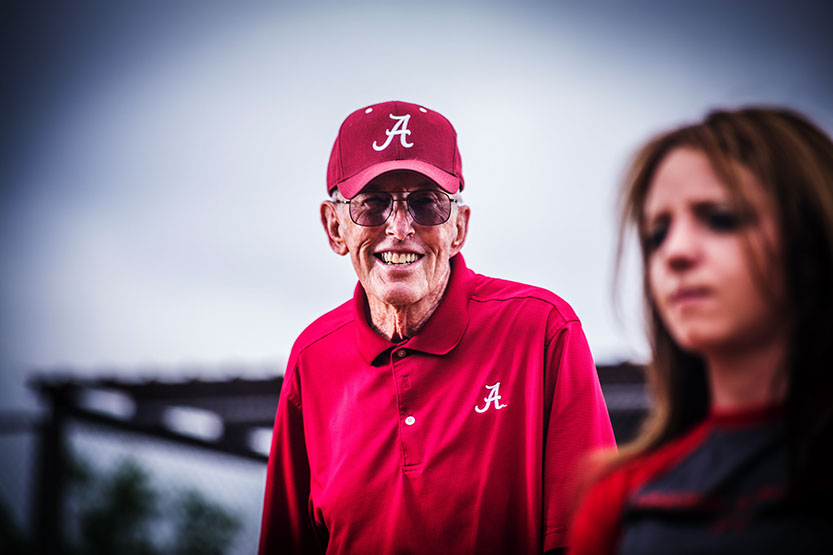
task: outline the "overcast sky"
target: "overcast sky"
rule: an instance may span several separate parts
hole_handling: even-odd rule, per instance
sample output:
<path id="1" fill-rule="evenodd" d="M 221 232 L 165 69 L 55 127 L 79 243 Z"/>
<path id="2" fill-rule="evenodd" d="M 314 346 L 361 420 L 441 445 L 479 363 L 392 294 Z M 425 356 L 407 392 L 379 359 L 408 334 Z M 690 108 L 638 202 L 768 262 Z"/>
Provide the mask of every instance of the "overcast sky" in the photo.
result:
<path id="1" fill-rule="evenodd" d="M 479 273 L 544 286 L 566 299 L 578 312 L 597 361 L 642 360 L 648 355 L 641 328 L 636 268 L 627 269 L 622 293 L 623 319 L 617 319 L 611 297 L 617 187 L 629 155 L 654 132 L 701 117 L 709 108 L 754 103 L 785 104 L 808 114 L 829 131 L 833 129 L 833 46 L 827 2 L 607 2 L 591 8 L 583 2 L 218 4 L 207 2 L 78 3 L 12 10 L 3 19 L 2 177 L 0 331 L 0 406 L 25 406 L 24 382 L 29 371 L 71 366 L 79 373 L 175 378 L 201 371 L 208 378 L 230 363 L 245 365 L 253 375 L 282 369 L 294 339 L 309 322 L 351 296 L 356 279 L 349 261 L 330 252 L 318 216 L 329 153 L 342 118 L 359 107 L 393 98 L 422 104 L 446 115 L 457 128 L 466 184 L 464 199 L 472 208 L 470 235 L 463 252 L 470 267 Z"/>

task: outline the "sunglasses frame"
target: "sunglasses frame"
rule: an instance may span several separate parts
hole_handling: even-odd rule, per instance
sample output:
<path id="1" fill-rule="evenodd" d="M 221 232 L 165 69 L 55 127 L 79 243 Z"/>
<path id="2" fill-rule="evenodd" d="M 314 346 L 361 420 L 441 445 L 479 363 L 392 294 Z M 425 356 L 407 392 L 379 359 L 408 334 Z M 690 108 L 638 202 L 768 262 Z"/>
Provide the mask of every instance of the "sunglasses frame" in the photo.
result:
<path id="1" fill-rule="evenodd" d="M 387 215 L 383 221 L 377 224 L 363 224 L 358 222 L 354 216 L 352 209 L 347 208 L 351 219 L 356 225 L 364 227 L 377 227 L 385 224 L 390 218 L 395 211 L 394 206 L 396 202 L 406 202 L 407 210 L 414 222 L 419 225 L 432 227 L 446 223 L 450 217 L 451 211 L 451 205 L 456 204 L 459 200 L 452 197 L 447 191 L 427 189 L 413 191 L 374 191 L 371 193 L 360 193 L 355 196 L 364 194 L 376 194 L 387 195 L 390 200 L 386 209 L 389 211 Z M 426 224 L 417 220 L 409 200 L 412 194 L 422 192 L 441 193 L 450 201 L 448 213 L 443 221 L 431 224 Z M 333 199 L 333 203 L 350 205 L 356 199 L 346 200 Z M 399 199 L 393 197 L 393 193 L 402 193 L 407 195 L 403 198 Z"/>

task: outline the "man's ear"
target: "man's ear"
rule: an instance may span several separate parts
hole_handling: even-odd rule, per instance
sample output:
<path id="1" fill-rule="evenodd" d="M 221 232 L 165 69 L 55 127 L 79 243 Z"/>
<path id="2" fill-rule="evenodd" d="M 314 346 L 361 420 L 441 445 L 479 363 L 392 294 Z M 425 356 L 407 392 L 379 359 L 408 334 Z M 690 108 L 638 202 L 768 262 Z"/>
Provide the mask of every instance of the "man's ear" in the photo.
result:
<path id="1" fill-rule="evenodd" d="M 343 256 L 347 254 L 348 250 L 341 223 L 338 217 L 336 204 L 328 200 L 322 202 L 320 209 L 321 221 L 327 235 L 329 244 L 331 248 L 335 253 Z"/>
<path id="2" fill-rule="evenodd" d="M 451 244 L 451 257 L 459 253 L 466 239 L 470 214 L 470 208 L 466 205 L 458 206 L 457 215 L 455 222 L 455 229 L 456 235 Z"/>

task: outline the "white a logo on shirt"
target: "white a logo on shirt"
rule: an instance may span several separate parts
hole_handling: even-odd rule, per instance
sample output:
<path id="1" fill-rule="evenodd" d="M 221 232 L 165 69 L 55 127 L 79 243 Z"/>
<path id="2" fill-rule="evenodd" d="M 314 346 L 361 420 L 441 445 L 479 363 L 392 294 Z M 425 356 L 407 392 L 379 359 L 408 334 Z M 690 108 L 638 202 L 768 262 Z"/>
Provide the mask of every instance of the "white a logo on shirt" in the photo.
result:
<path id="1" fill-rule="evenodd" d="M 397 121 L 393 128 L 385 131 L 387 138 L 383 145 L 378 146 L 376 141 L 373 142 L 373 148 L 377 151 L 381 151 L 387 148 L 395 135 L 399 135 L 402 146 L 406 148 L 412 147 L 413 143 L 407 143 L 407 137 L 411 132 L 407 127 L 410 117 L 410 113 L 403 116 L 396 116 L 390 113 L 390 118 Z"/>
<path id="2" fill-rule="evenodd" d="M 495 384 L 485 386 L 490 392 L 488 396 L 484 398 L 485 405 L 481 408 L 475 405 L 475 409 L 478 413 L 482 413 L 489 409 L 489 408 L 493 402 L 495 410 L 502 409 L 508 405 L 500 403 L 501 396 L 499 393 L 500 382 L 496 382 Z"/>

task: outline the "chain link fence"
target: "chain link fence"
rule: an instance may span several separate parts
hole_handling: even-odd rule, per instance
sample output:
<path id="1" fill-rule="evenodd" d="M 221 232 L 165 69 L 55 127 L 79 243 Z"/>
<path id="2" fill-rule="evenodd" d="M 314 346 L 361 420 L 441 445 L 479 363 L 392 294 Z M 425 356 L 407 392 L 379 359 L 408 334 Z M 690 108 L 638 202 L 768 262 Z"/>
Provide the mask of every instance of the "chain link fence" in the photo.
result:
<path id="1" fill-rule="evenodd" d="M 64 536 L 68 551 L 73 553 L 222 554 L 251 554 L 257 551 L 266 468 L 263 463 L 132 433 L 116 432 L 99 425 L 74 421 L 67 429 L 69 479 L 66 484 Z"/>

